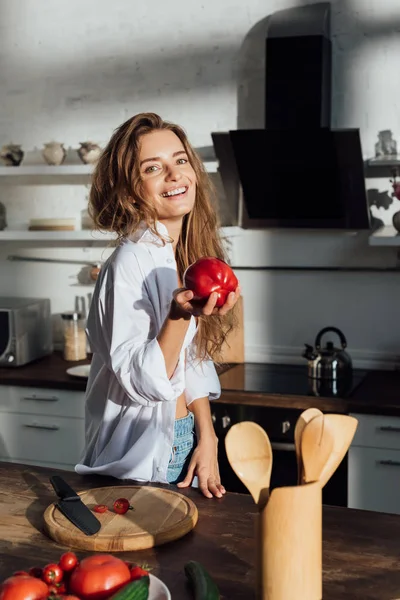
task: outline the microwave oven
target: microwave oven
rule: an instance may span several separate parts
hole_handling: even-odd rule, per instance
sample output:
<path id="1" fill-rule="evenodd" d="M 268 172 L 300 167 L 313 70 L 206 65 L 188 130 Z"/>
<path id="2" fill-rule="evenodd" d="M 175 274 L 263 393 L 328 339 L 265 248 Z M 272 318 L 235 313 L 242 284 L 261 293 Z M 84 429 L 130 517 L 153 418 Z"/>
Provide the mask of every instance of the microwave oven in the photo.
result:
<path id="1" fill-rule="evenodd" d="M 50 300 L 38 298 L 4 297 L 0 297 L 0 367 L 15 367 L 24 365 L 44 356 L 51 354 L 53 350 L 51 313 Z"/>

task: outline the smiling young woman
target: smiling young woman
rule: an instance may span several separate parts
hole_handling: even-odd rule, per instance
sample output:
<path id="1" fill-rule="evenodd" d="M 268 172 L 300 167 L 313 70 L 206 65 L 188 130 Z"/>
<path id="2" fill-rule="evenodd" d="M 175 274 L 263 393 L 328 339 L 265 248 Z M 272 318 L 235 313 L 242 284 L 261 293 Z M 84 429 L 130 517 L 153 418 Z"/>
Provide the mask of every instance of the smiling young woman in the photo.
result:
<path id="1" fill-rule="evenodd" d="M 196 475 L 203 495 L 220 497 L 225 491 L 220 481 L 217 458 L 217 442 L 212 423 L 209 400 L 220 396 L 220 386 L 213 362 L 234 322 L 234 307 L 240 294 L 239 288 L 230 294 L 222 307 L 216 308 L 216 295 L 212 293 L 205 305 L 195 304 L 192 291 L 181 288 L 184 270 L 202 256 L 214 256 L 226 260 L 220 239 L 209 179 L 202 163 L 189 143 L 183 129 L 165 121 L 151 112 L 137 115 L 120 126 L 112 136 L 100 159 L 94 174 L 90 196 L 90 212 L 98 228 L 114 231 L 118 236 L 118 246 L 103 266 L 97 281 L 88 319 L 87 331 L 93 354 L 86 394 L 86 444 L 81 463 L 76 466 L 77 473 L 101 473 L 125 479 L 176 483 L 182 487 L 191 485 Z"/>

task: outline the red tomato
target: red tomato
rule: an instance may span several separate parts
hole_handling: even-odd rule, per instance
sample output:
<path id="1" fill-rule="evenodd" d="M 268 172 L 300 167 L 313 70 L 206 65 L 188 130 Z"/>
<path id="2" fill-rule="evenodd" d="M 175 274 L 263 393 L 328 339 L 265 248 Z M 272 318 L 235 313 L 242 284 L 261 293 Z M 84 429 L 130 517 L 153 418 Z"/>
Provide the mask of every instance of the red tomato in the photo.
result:
<path id="1" fill-rule="evenodd" d="M 77 565 L 78 563 L 78 559 L 75 553 L 71 552 L 66 552 L 60 557 L 59 564 L 60 568 L 65 572 L 69 572 L 73 570 Z"/>
<path id="2" fill-rule="evenodd" d="M 55 563 L 51 563 L 47 565 L 43 568 L 42 580 L 49 584 L 53 584 L 60 583 L 63 578 L 63 572 L 59 565 Z"/>
<path id="3" fill-rule="evenodd" d="M 41 600 L 47 597 L 48 593 L 48 587 L 46 583 L 34 577 L 21 575 L 14 577 L 10 577 L 3 582 L 0 587 L 0 600 Z"/>
<path id="4" fill-rule="evenodd" d="M 69 583 L 69 590 L 76 595 L 82 600 L 104 600 L 114 593 L 130 581 L 130 571 L 124 561 L 110 554 L 98 554 L 84 558 L 74 570 L 71 575 Z"/>
<path id="5" fill-rule="evenodd" d="M 131 577 L 131 581 L 134 581 L 138 579 L 149 574 L 149 572 L 139 566 L 133 566 L 130 571 Z"/>
<path id="6" fill-rule="evenodd" d="M 133 508 L 130 504 L 129 500 L 125 498 L 118 498 L 113 504 L 113 508 L 115 513 L 123 515 L 124 514 L 129 510 L 132 510 Z"/>
<path id="7" fill-rule="evenodd" d="M 229 293 L 236 290 L 238 285 L 238 281 L 233 271 L 229 265 L 220 259 L 213 257 L 204 257 L 199 259 L 187 268 L 183 276 L 183 283 L 184 287 L 193 291 L 195 300 L 207 299 L 212 292 L 217 292 L 218 296 L 216 304 L 217 308 L 223 306 Z"/>
<path id="8" fill-rule="evenodd" d="M 97 513 L 105 513 L 108 509 L 108 507 L 107 506 L 103 504 L 99 504 L 99 505 L 94 506 L 93 511 Z"/>

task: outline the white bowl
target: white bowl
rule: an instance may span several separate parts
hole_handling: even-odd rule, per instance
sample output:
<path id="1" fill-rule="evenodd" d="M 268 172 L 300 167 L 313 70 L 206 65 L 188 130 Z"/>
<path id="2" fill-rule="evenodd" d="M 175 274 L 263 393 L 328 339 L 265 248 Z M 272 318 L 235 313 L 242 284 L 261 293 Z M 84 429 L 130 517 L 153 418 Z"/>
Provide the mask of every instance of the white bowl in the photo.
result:
<path id="1" fill-rule="evenodd" d="M 148 600 L 171 600 L 171 595 L 168 589 L 164 583 L 154 575 L 150 574 L 150 583 Z"/>

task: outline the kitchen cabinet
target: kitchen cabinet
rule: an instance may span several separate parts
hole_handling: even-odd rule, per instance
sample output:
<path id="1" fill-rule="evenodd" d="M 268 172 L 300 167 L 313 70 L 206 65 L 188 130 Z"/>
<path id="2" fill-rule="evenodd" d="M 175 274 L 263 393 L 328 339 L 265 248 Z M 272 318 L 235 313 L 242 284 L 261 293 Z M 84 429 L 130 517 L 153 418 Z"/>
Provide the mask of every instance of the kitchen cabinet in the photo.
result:
<path id="1" fill-rule="evenodd" d="M 348 507 L 352 508 L 391 513 L 400 514 L 400 417 L 352 414 L 358 419 L 358 427 L 352 444 L 349 451 L 348 466 Z"/>
<path id="2" fill-rule="evenodd" d="M 79 461 L 84 445 L 84 392 L 16 386 L 0 386 L 0 461 L 24 463 L 34 465 L 73 470 L 75 465 Z"/>

